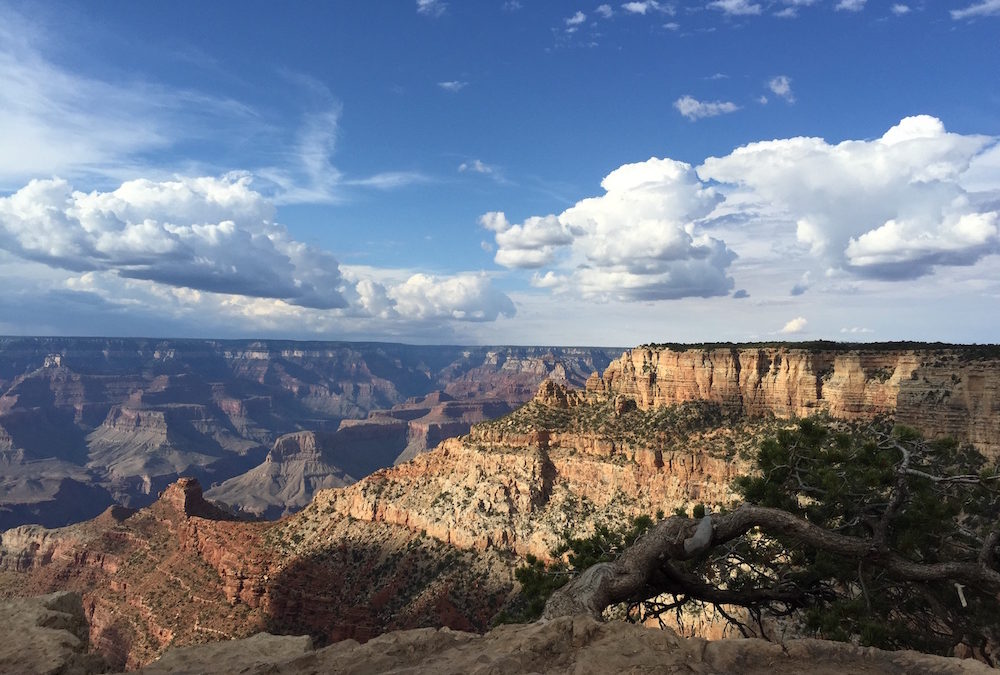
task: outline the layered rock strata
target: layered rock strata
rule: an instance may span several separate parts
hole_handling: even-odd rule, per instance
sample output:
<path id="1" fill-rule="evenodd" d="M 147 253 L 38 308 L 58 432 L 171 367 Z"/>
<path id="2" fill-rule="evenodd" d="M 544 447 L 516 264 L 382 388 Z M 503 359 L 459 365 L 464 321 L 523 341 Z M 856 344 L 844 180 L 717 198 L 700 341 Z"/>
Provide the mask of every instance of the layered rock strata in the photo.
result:
<path id="1" fill-rule="evenodd" d="M 0 461 L 5 479 L 0 487 L 0 529 L 31 522 L 55 527 L 94 517 L 113 502 L 136 507 L 150 504 L 161 490 L 181 475 L 195 475 L 206 485 L 219 484 L 259 466 L 280 435 L 302 431 L 334 432 L 345 419 L 358 419 L 446 388 L 456 398 L 492 397 L 511 406 L 525 401 L 546 376 L 581 385 L 592 371 L 603 369 L 619 350 L 565 348 L 417 346 L 372 343 L 115 339 L 105 338 L 0 338 Z M 341 468 L 356 478 L 393 462 L 408 446 L 420 451 L 446 435 L 467 431 L 463 426 L 432 420 L 400 438 L 375 438 L 385 427 L 366 431 L 371 437 L 364 450 L 372 459 Z M 233 494 L 239 486 L 230 485 L 227 501 L 265 502 L 264 510 L 275 507 L 271 494 Z M 297 471 L 278 472 L 269 478 L 295 480 Z M 242 486 L 251 490 L 262 482 L 251 476 Z M 297 487 L 280 485 L 276 493 L 294 493 Z"/>
<path id="2" fill-rule="evenodd" d="M 647 410 L 689 401 L 715 402 L 727 410 L 751 416 L 804 417 L 821 411 L 841 419 L 862 420 L 884 415 L 893 416 L 897 422 L 916 427 L 929 436 L 949 435 L 973 444 L 988 457 L 1000 457 L 1000 350 L 983 347 L 940 347 L 896 348 L 892 345 L 843 346 L 832 343 L 806 348 L 789 345 L 755 348 L 737 346 L 722 348 L 642 347 L 627 351 L 600 375 L 594 373 L 587 382 L 587 391 L 612 395 L 620 394 L 635 400 L 640 409 Z"/>
<path id="3" fill-rule="evenodd" d="M 90 625 L 89 641 L 94 651 L 117 668 L 143 666 L 168 647 L 249 636 L 261 630 L 312 635 L 319 643 L 348 638 L 365 640 L 391 629 L 446 625 L 461 630 L 484 630 L 512 588 L 509 564 L 493 553 L 485 556 L 459 551 L 421 533 L 383 523 L 363 523 L 331 513 L 273 523 L 240 522 L 204 498 L 197 480 L 183 479 L 169 486 L 152 506 L 133 513 L 116 507 L 92 521 L 54 530 L 26 525 L 0 534 L 0 595 L 30 595 L 60 589 L 80 592 Z"/>

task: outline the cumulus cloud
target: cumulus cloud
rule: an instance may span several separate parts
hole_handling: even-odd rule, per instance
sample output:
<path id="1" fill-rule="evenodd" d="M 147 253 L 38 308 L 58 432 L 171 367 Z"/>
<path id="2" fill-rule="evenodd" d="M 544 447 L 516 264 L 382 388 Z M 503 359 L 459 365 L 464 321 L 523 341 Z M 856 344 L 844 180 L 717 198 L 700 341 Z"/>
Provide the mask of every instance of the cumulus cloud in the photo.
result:
<path id="1" fill-rule="evenodd" d="M 762 8 L 760 4 L 749 2 L 749 0 L 713 0 L 707 6 L 721 11 L 727 15 L 739 16 L 748 15 L 758 15 L 762 13 Z"/>
<path id="2" fill-rule="evenodd" d="M 573 234 L 568 226 L 555 216 L 531 217 L 525 220 L 523 224 L 517 225 L 508 222 L 503 212 L 490 212 L 480 217 L 480 224 L 485 228 L 495 233 L 497 249 L 495 260 L 500 265 L 513 268 L 537 268 L 551 263 L 560 247 L 570 244 L 573 240 Z"/>
<path id="3" fill-rule="evenodd" d="M 248 324 L 268 328 L 279 319 L 301 321 L 329 329 L 334 318 L 379 318 L 400 322 L 489 321 L 516 313 L 512 301 L 483 274 L 465 273 L 442 277 L 418 273 L 380 281 L 377 272 L 344 275 L 333 254 L 296 240 L 274 220 L 275 206 L 251 187 L 251 177 L 243 173 L 220 177 L 179 178 L 169 181 L 133 180 L 109 192 L 79 192 L 60 179 L 36 180 L 8 197 L 0 198 L 0 253 L 35 263 L 40 269 L 72 271 L 63 288 L 39 293 L 45 297 L 68 291 L 74 307 L 88 302 L 108 313 L 127 297 L 133 306 L 165 307 L 178 317 L 198 311 L 243 318 Z"/>
<path id="4" fill-rule="evenodd" d="M 899 3 L 892 5 L 891 11 L 894 15 L 901 16 L 909 13 L 912 9 L 907 5 Z"/>
<path id="5" fill-rule="evenodd" d="M 771 92 L 791 103 L 795 102 L 795 98 L 792 92 L 791 85 L 791 78 L 785 75 L 780 75 L 771 79 L 768 83 L 768 87 Z"/>
<path id="6" fill-rule="evenodd" d="M 493 287 L 490 279 L 485 274 L 465 274 L 444 278 L 423 274 L 414 274 L 403 283 L 386 290 L 385 296 L 393 302 L 393 309 L 399 315 L 412 320 L 437 320 L 494 321 L 500 316 L 513 317 L 517 312 L 510 298 Z"/>
<path id="7" fill-rule="evenodd" d="M 984 1 L 972 4 L 962 9 L 951 11 L 951 15 L 954 20 L 958 20 L 981 16 L 993 16 L 1000 15 L 1000 0 L 984 0 Z"/>
<path id="8" fill-rule="evenodd" d="M 794 222 L 797 241 L 830 267 L 845 269 L 858 275 L 887 279 L 915 278 L 932 272 L 937 265 L 969 265 L 1000 248 L 997 214 L 1000 193 L 995 178 L 992 191 L 966 192 L 961 179 L 975 159 L 996 143 L 991 137 L 948 133 L 939 119 L 927 116 L 905 118 L 880 138 L 869 141 L 845 141 L 834 146 L 819 138 L 797 138 L 751 143 L 724 157 L 707 159 L 698 169 L 699 178 L 737 186 L 736 190 L 727 190 L 727 198 L 781 210 L 779 217 Z"/>
<path id="9" fill-rule="evenodd" d="M 293 240 L 284 228 L 273 223 L 274 207 L 250 187 L 249 175 L 233 175 L 221 178 L 185 178 L 164 182 L 142 180 L 128 181 L 112 192 L 78 192 L 62 179 L 36 180 L 0 201 L 0 247 L 19 257 L 73 271 L 109 270 L 122 277 L 148 280 L 167 285 L 214 292 L 283 299 L 291 303 L 316 308 L 342 307 L 346 303 L 338 291 L 340 279 L 337 261 L 328 253 Z"/>
<path id="10" fill-rule="evenodd" d="M 565 19 L 565 24 L 570 27 L 578 26 L 586 21 L 586 16 L 582 11 L 578 11 L 573 15 Z"/>
<path id="11" fill-rule="evenodd" d="M 806 318 L 799 316 L 787 322 L 779 332 L 783 334 L 795 334 L 802 333 L 805 329 L 808 323 Z"/>
<path id="12" fill-rule="evenodd" d="M 857 12 L 862 11 L 865 7 L 867 0 L 840 0 L 835 8 L 838 11 L 848 11 Z"/>
<path id="13" fill-rule="evenodd" d="M 740 109 L 735 103 L 724 101 L 714 101 L 712 102 L 700 101 L 689 95 L 685 95 L 675 101 L 673 105 L 679 111 L 681 115 L 693 121 L 708 117 L 712 117 L 734 112 Z"/>
<path id="14" fill-rule="evenodd" d="M 509 267 L 540 268 L 556 263 L 556 268 L 533 276 L 533 285 L 600 299 L 646 300 L 727 295 L 734 285 L 726 270 L 736 255 L 720 240 L 699 231 L 695 222 L 709 214 L 721 200 L 719 193 L 699 182 L 691 166 L 668 159 L 651 158 L 645 162 L 625 165 L 610 173 L 601 183 L 604 195 L 582 200 L 557 216 L 533 217 L 513 226 L 500 211 L 483 215 L 481 225 L 495 233 L 498 263 Z"/>
<path id="15" fill-rule="evenodd" d="M 604 19 L 608 19 L 612 17 L 614 13 L 612 7 L 608 4 L 602 4 L 595 8 L 595 13 Z"/>
<path id="16" fill-rule="evenodd" d="M 644 15 L 651 11 L 658 11 L 672 14 L 673 10 L 672 6 L 662 4 L 656 0 L 642 0 L 624 3 L 621 8 L 629 13 Z"/>

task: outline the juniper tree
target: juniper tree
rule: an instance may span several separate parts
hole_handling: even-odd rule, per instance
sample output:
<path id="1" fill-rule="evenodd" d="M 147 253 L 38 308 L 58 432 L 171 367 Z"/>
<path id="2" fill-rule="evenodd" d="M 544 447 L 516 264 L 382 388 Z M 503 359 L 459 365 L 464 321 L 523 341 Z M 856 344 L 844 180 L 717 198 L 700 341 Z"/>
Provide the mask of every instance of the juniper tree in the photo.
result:
<path id="1" fill-rule="evenodd" d="M 697 519 L 678 514 L 651 524 L 635 540 L 606 553 L 590 566 L 570 565 L 554 571 L 569 582 L 552 592 L 543 611 L 545 618 L 586 612 L 598 618 L 611 604 L 628 603 L 646 617 L 694 603 L 712 604 L 728 615 L 726 608 L 743 607 L 759 622 L 763 615 L 797 615 L 817 636 L 888 648 L 912 648 L 946 654 L 961 642 L 985 655 L 1000 635 L 998 542 L 1000 535 L 1000 472 L 973 449 L 946 439 L 927 443 L 912 429 L 874 425 L 860 429 L 806 420 L 761 444 L 753 474 L 738 479 L 734 487 L 743 502 L 727 512 L 708 513 Z M 534 574 L 551 574 L 554 570 L 536 564 Z M 576 540 L 569 549 L 586 548 L 586 540 Z"/>

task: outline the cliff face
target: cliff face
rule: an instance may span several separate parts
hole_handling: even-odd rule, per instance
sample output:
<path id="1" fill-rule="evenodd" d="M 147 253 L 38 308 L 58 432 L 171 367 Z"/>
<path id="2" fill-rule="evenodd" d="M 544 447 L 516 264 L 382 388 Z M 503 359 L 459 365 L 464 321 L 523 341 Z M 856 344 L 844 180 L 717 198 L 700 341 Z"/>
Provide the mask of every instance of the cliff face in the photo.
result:
<path id="1" fill-rule="evenodd" d="M 711 401 L 733 411 L 752 416 L 774 415 L 783 418 L 824 412 L 841 419 L 870 419 L 878 415 L 891 415 L 900 423 L 916 427 L 929 436 L 950 435 L 973 444 L 988 457 L 1000 458 L 1000 358 L 978 355 L 973 349 L 951 348 L 908 350 L 872 349 L 830 350 L 777 347 L 765 348 L 689 349 L 681 352 L 667 348 L 639 348 L 627 351 L 600 375 L 594 375 L 588 380 L 587 391 L 624 395 L 634 399 L 643 410 L 689 401 Z"/>
<path id="2" fill-rule="evenodd" d="M 509 416 L 475 426 L 468 436 L 447 440 L 431 452 L 420 455 L 408 463 L 374 473 L 365 480 L 344 489 L 321 491 L 314 500 L 315 509 L 364 521 L 386 523 L 421 532 L 463 549 L 507 551 L 547 559 L 563 533 L 586 535 L 599 525 L 616 526 L 639 514 L 653 514 L 699 503 L 718 506 L 733 497 L 728 489 L 733 478 L 747 470 L 748 463 L 741 458 L 759 436 L 774 428 L 774 421 L 727 417 L 720 406 L 698 402 L 654 411 L 640 410 L 623 396 L 585 395 L 545 382 L 535 400 Z"/>
<path id="3" fill-rule="evenodd" d="M 68 589 L 82 594 L 91 648 L 117 668 L 135 667 L 149 662 L 168 647 L 247 636 L 260 630 L 309 635 L 322 642 L 348 638 L 365 640 L 391 629 L 444 625 L 463 630 L 483 630 L 510 590 L 510 572 L 498 556 L 459 551 L 420 533 L 383 523 L 362 523 L 307 507 L 308 516 L 275 523 L 237 521 L 206 499 L 197 480 L 183 479 L 167 487 L 153 505 L 135 512 L 116 507 L 94 520 L 50 531 L 34 525 L 16 528 L 0 534 L 0 596 L 23 596 Z"/>

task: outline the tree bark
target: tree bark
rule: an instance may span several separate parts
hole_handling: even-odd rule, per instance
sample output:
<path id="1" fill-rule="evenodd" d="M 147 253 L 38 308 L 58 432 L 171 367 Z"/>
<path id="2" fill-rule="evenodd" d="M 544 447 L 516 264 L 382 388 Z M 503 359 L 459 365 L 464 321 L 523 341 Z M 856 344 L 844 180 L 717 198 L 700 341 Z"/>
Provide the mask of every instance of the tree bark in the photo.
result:
<path id="1" fill-rule="evenodd" d="M 781 535 L 844 558 L 875 562 L 900 581 L 923 581 L 948 580 L 993 593 L 1000 593 L 1000 572 L 986 563 L 994 557 L 991 550 L 977 562 L 915 563 L 882 546 L 875 540 L 836 534 L 780 509 L 744 504 L 731 513 L 706 515 L 700 522 L 677 515 L 659 522 L 613 562 L 594 565 L 553 593 L 546 605 L 542 618 L 549 619 L 568 615 L 587 614 L 599 620 L 605 607 L 621 602 L 651 597 L 666 589 L 657 590 L 654 580 L 666 563 L 696 558 L 709 548 L 728 542 L 756 528 L 773 535 Z M 695 597 L 704 594 L 704 586 L 682 589 Z M 740 596 L 723 594 L 738 601 Z"/>

